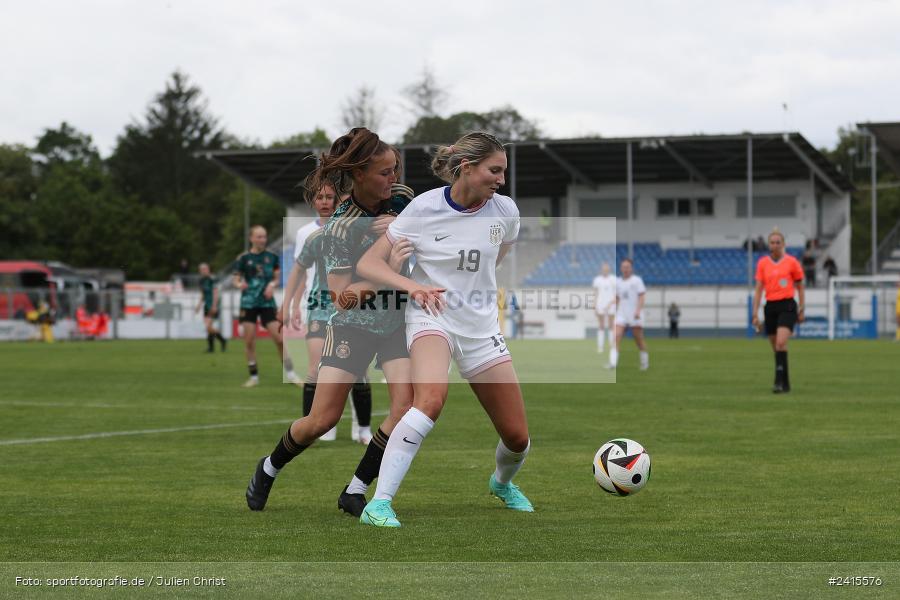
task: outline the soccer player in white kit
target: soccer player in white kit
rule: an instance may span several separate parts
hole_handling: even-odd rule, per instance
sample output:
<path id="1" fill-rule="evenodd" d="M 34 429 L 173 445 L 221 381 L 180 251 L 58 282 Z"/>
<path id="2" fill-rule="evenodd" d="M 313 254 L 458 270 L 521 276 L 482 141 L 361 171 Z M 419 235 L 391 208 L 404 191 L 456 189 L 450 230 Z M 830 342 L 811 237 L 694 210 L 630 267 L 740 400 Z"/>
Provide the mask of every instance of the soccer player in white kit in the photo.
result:
<path id="1" fill-rule="evenodd" d="M 413 405 L 396 426 L 388 442 L 379 475 L 377 489 L 359 521 L 379 527 L 400 527 L 391 503 L 418 450 L 442 410 L 448 391 L 448 369 L 452 357 L 501 436 L 495 452 L 496 467 L 488 482 L 490 492 L 515 511 L 533 512 L 532 504 L 511 481 L 529 453 L 530 441 L 523 399 L 507 345 L 498 327 L 496 267 L 519 233 L 519 211 L 513 200 L 496 192 L 504 184 L 507 159 L 503 144 L 490 134 L 476 132 L 465 135 L 453 145 L 440 147 L 431 165 L 435 175 L 451 184 L 419 195 L 388 228 L 387 234 L 374 244 L 358 263 L 358 272 L 368 280 L 407 292 L 413 300 L 406 311 L 407 341 L 410 350 L 414 396 Z M 388 258 L 393 246 L 406 245 L 415 257 L 416 264 L 409 278 L 397 274 L 389 267 Z"/>
<path id="2" fill-rule="evenodd" d="M 643 308 L 645 300 L 646 288 L 641 278 L 633 272 L 633 263 L 631 259 L 625 257 L 620 264 L 621 275 L 616 281 L 616 291 L 615 344 L 610 353 L 610 368 L 616 368 L 618 363 L 620 343 L 627 328 L 631 328 L 632 334 L 640 353 L 640 370 L 647 370 L 649 366 L 649 356 L 644 338 L 643 325 Z"/>
<path id="3" fill-rule="evenodd" d="M 610 348 L 614 348 L 614 323 L 616 299 L 616 277 L 610 273 L 610 267 L 608 263 L 602 262 L 600 273 L 594 279 L 592 283 L 596 296 L 595 306 L 594 310 L 598 320 L 597 343 L 598 353 L 603 353 L 605 349 L 605 342 L 609 341 Z"/>

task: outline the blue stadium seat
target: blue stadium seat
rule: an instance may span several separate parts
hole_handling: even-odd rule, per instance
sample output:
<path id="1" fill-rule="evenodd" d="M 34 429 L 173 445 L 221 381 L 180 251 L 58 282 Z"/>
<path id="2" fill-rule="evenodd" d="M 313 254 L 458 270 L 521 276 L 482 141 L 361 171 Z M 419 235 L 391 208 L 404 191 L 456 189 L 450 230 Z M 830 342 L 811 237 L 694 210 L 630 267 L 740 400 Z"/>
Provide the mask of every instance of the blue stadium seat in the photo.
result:
<path id="1" fill-rule="evenodd" d="M 746 283 L 747 253 L 739 248 L 696 248 L 693 253 L 696 264 L 691 262 L 689 249 L 672 249 L 664 251 L 658 243 L 639 243 L 634 245 L 635 269 L 649 285 L 741 285 Z M 525 285 L 542 286 L 589 286 L 603 261 L 618 266 L 619 260 L 627 255 L 628 249 L 626 244 L 607 245 L 601 244 L 566 244 L 562 245 L 525 278 Z M 802 255 L 803 248 L 792 247 L 786 250 L 797 259 Z M 754 252 L 753 265 L 766 253 Z"/>

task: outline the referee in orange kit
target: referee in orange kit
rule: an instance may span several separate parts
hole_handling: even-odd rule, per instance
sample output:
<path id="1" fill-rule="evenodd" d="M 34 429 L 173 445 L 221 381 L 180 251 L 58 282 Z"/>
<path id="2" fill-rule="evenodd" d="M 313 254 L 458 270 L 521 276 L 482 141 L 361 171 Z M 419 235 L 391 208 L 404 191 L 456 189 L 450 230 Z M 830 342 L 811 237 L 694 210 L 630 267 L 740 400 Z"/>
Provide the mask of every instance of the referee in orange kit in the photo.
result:
<path id="1" fill-rule="evenodd" d="M 762 294 L 765 290 L 766 302 L 764 309 L 765 329 L 775 355 L 775 380 L 773 393 L 785 393 L 790 391 L 788 368 L 787 344 L 796 323 L 804 322 L 804 298 L 803 271 L 799 262 L 793 256 L 785 254 L 785 240 L 783 234 L 775 228 L 768 236 L 770 254 L 761 258 L 757 265 L 755 290 L 752 309 L 752 323 L 755 329 L 759 330 L 758 312 Z M 794 300 L 795 288 L 799 299 L 799 304 Z"/>

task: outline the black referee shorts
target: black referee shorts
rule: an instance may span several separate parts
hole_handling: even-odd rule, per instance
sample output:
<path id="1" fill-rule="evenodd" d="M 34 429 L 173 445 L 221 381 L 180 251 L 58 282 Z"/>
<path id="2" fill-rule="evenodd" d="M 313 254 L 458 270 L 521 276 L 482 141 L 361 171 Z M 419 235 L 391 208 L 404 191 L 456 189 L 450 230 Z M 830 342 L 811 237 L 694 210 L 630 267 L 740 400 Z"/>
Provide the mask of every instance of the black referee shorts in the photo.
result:
<path id="1" fill-rule="evenodd" d="M 764 308 L 765 326 L 766 335 L 775 335 L 779 327 L 787 327 L 792 333 L 798 317 L 796 300 L 792 299 L 785 299 L 767 302 Z"/>

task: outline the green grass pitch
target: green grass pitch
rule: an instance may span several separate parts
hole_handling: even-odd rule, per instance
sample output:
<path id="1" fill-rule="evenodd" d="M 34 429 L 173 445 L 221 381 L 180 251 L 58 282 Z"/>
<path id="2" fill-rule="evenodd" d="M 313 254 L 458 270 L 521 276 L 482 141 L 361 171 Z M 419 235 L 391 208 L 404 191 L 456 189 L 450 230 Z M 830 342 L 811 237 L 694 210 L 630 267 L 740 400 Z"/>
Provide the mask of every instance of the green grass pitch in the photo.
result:
<path id="1" fill-rule="evenodd" d="M 486 490 L 497 436 L 467 386 L 454 384 L 442 417 L 419 454 L 394 504 L 404 527 L 393 532 L 364 527 L 336 510 L 336 499 L 364 451 L 349 440 L 349 420 L 340 422 L 338 442 L 316 444 L 281 473 L 264 512 L 251 513 L 243 494 L 258 458 L 268 453 L 300 408 L 300 389 L 282 383 L 274 347 L 264 339 L 260 345 L 261 387 L 241 389 L 246 373 L 242 349 L 236 340 L 225 354 L 204 355 L 202 341 L 0 344 L 0 597 L 51 597 L 46 577 L 225 577 L 227 587 L 179 587 L 177 596 L 253 597 L 602 597 L 616 593 L 636 598 L 705 597 L 900 597 L 900 345 L 884 342 L 791 342 L 792 394 L 771 395 L 773 357 L 764 340 L 650 340 L 651 370 L 639 373 L 633 343 L 624 346 L 616 384 L 524 384 L 533 448 L 517 482 L 537 508 L 533 515 L 508 512 Z M 645 445 L 653 460 L 653 475 L 645 489 L 633 497 L 617 498 L 598 490 L 590 471 L 596 448 L 612 437 L 630 437 Z M 510 346 L 524 378 L 529 364 L 552 365 L 564 378 L 575 363 L 602 368 L 592 342 L 516 341 Z M 830 577 L 880 576 L 882 585 L 849 590 L 826 583 Z M 174 590 L 153 583 L 123 593 L 136 597 L 162 597 Z M 383 414 L 387 405 L 385 387 L 375 383 L 375 411 Z M 110 597 L 110 589 L 81 587 L 79 597 Z M 24 587 L 15 577 L 44 577 L 43 587 Z"/>

